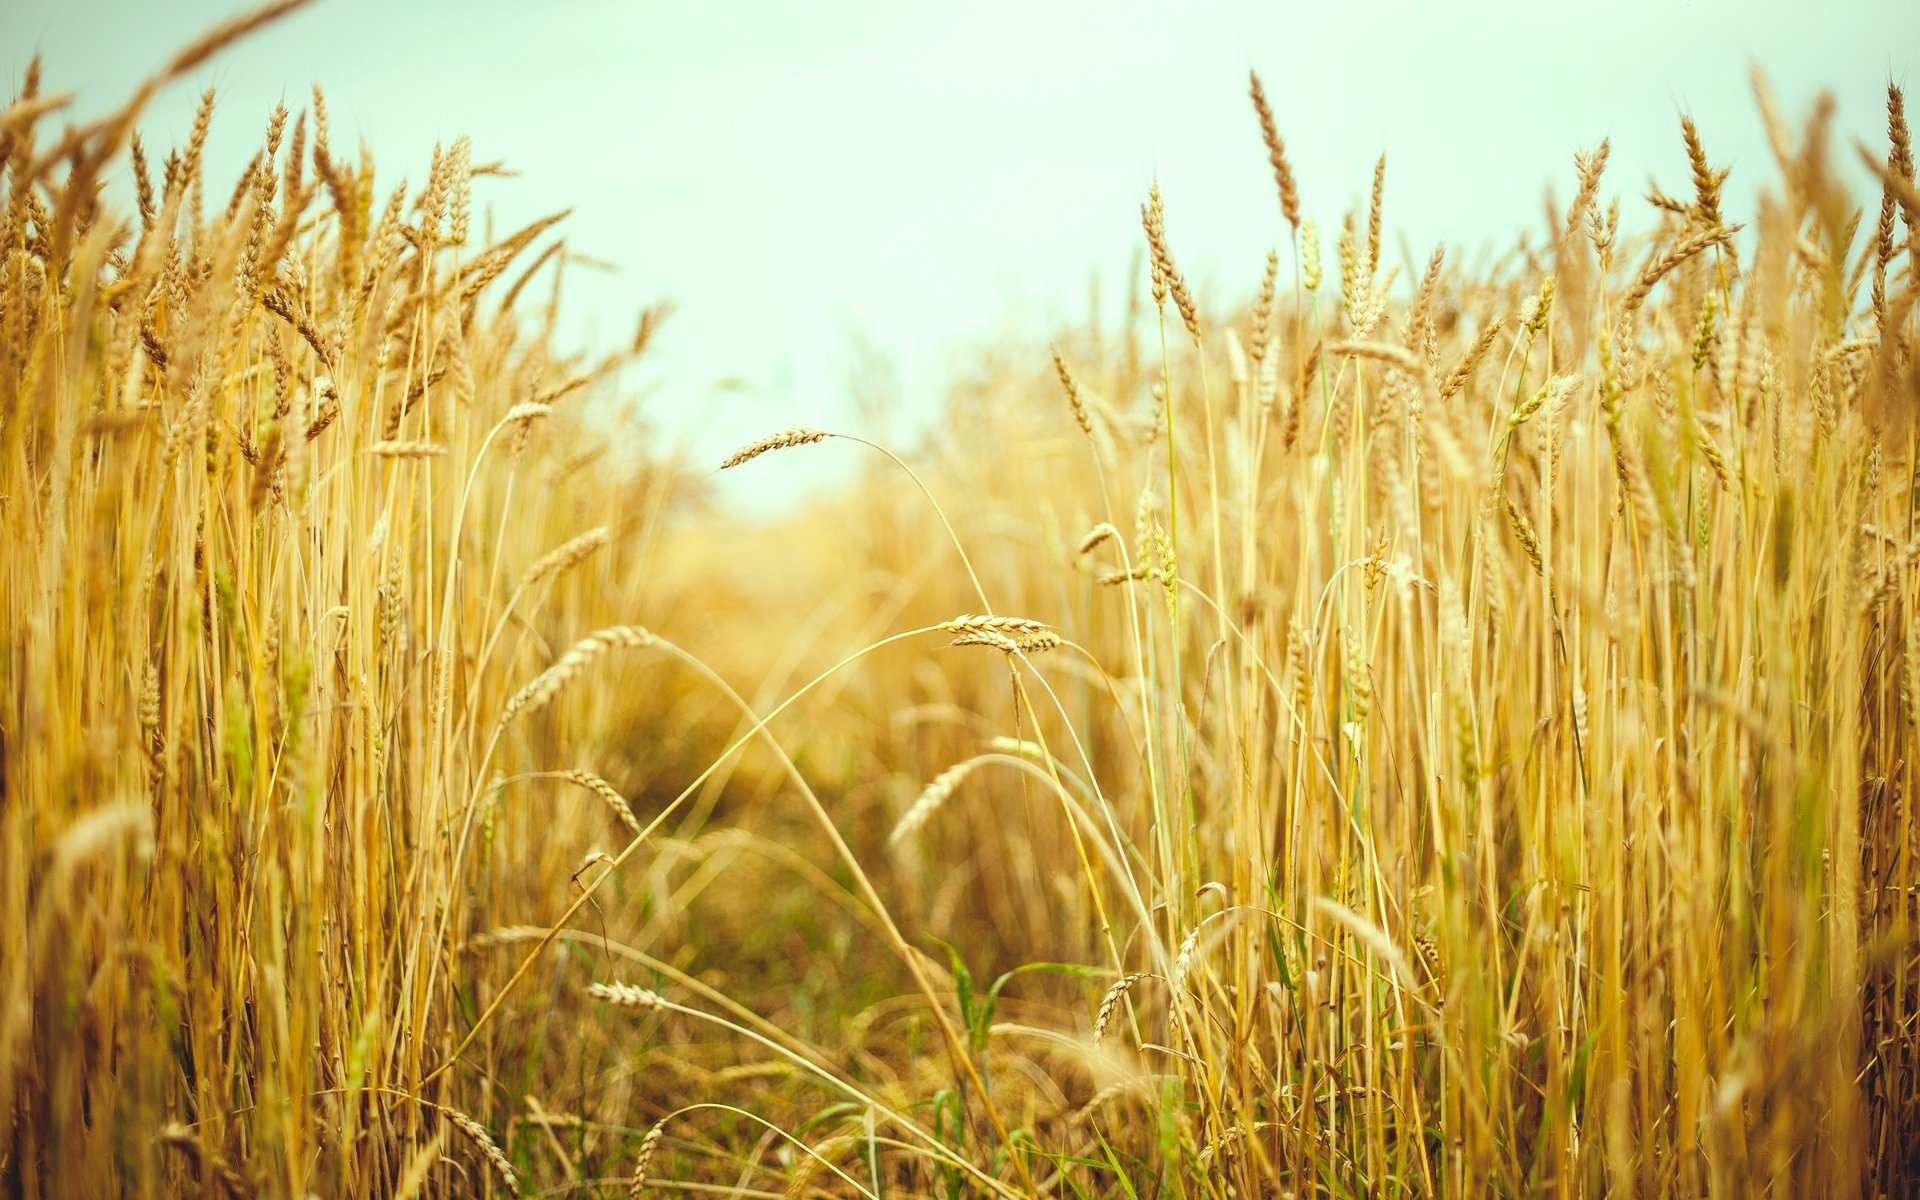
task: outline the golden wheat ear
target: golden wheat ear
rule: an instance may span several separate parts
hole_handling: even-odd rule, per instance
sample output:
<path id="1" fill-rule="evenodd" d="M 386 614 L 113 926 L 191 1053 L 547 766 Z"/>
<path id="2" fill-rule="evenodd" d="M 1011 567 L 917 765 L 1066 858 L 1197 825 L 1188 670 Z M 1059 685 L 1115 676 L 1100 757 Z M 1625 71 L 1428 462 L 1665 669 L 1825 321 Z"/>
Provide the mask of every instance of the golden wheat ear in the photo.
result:
<path id="1" fill-rule="evenodd" d="M 795 428 L 771 435 L 738 450 L 721 464 L 721 470 L 734 468 L 770 452 L 819 442 L 832 435 L 825 431 L 808 428 Z"/>

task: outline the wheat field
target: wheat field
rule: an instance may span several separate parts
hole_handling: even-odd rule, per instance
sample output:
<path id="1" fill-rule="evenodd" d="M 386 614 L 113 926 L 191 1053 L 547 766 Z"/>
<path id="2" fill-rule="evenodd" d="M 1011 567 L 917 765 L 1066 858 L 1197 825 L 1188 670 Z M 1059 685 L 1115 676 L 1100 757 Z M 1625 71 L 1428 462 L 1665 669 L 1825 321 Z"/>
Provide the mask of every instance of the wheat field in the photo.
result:
<path id="1" fill-rule="evenodd" d="M 136 135 L 151 96 L 295 4 L 283 2 L 205 34 L 102 120 L 75 125 L 36 62 L 0 119 L 0 1196 L 1473 1197 L 1913 1196 L 1920 1187 L 1920 316 L 1920 195 L 1900 91 L 1889 87 L 1885 130 L 1840 130 L 1827 103 L 1790 118 L 1753 74 L 1774 162 L 1756 211 L 1732 212 L 1709 131 L 1677 118 L 1666 191 L 1617 183 L 1603 142 L 1569 164 L 1553 219 L 1471 272 L 1437 250 L 1417 277 L 1382 260 L 1386 159 L 1362 209 L 1334 212 L 1293 176 L 1281 121 L 1253 76 L 1244 145 L 1270 165 L 1285 239 L 1236 296 L 1197 298 L 1179 267 L 1180 180 L 1145 195 L 1129 314 L 981 348 L 927 439 L 890 446 L 859 428 L 744 429 L 724 464 L 667 456 L 623 383 L 668 314 L 652 307 L 616 353 L 582 356 L 556 333 L 564 214 L 505 230 L 485 218 L 485 130 L 421 153 L 415 188 L 330 136 L 324 97 L 273 113 L 238 179 L 207 177 L 209 124 L 255 120 L 204 99 L 186 145 L 160 151 Z M 821 490 L 773 515 L 739 516 L 708 503 L 716 471 L 754 472 L 769 454 L 815 459 Z"/>

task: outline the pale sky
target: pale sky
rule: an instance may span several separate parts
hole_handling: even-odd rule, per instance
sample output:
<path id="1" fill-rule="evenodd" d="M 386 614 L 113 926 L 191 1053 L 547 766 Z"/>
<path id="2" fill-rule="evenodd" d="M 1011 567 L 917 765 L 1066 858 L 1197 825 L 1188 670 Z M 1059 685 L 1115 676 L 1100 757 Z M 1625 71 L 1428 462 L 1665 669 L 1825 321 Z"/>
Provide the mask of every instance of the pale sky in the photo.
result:
<path id="1" fill-rule="evenodd" d="M 616 273 L 571 272 L 569 338 L 626 337 L 639 308 L 663 295 L 679 305 L 645 373 L 651 417 L 704 464 L 762 433 L 793 424 L 854 427 L 850 366 L 864 352 L 892 365 L 908 420 L 931 416 L 965 351 L 1011 329 L 1038 344 L 1085 312 L 1090 274 L 1102 272 L 1111 313 L 1136 240 L 1138 203 L 1157 174 L 1174 250 L 1204 300 L 1244 298 L 1283 227 L 1244 86 L 1249 66 L 1263 74 L 1310 213 L 1329 233 L 1368 186 L 1374 156 L 1388 153 L 1386 224 L 1419 264 L 1437 241 L 1469 254 L 1540 226 L 1546 187 L 1567 196 L 1574 152 L 1612 138 L 1607 187 L 1637 224 L 1650 174 L 1675 194 L 1688 187 L 1677 114 L 1693 113 L 1715 163 L 1733 165 L 1728 212 L 1742 218 L 1773 173 L 1746 79 L 1750 60 L 1762 63 L 1795 121 L 1821 87 L 1835 92 L 1847 159 L 1853 136 L 1884 148 L 1884 84 L 1920 78 L 1920 1 L 1609 3 L 1292 0 L 1288 3 L 978 0 L 941 5 L 847 0 L 818 4 L 569 0 L 323 0 L 226 52 L 153 106 L 144 135 L 160 149 L 184 139 L 200 88 L 220 91 L 209 160 L 217 179 L 238 172 L 276 102 L 303 106 L 310 82 L 325 86 L 336 145 L 370 145 L 384 185 L 423 178 L 433 143 L 469 133 L 476 161 L 505 160 L 520 176 L 476 182 L 476 197 L 507 229 L 564 206 L 572 249 L 619 265 Z M 30 55 L 44 52 L 47 90 L 79 90 L 82 116 L 109 108 L 194 34 L 246 5 L 214 0 L 0 0 L 0 95 L 11 95 Z M 801 455 L 719 483 L 733 499 L 778 493 L 810 475 Z"/>

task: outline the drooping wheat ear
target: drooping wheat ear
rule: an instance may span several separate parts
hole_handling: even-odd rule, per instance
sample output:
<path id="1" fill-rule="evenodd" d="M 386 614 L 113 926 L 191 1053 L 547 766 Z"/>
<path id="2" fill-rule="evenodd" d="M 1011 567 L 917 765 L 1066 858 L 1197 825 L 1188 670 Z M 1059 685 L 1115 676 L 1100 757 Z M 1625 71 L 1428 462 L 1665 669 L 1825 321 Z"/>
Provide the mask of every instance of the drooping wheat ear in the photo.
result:
<path id="1" fill-rule="evenodd" d="M 1647 299 L 1660 280 L 1692 257 L 1710 248 L 1727 243 L 1744 226 L 1735 224 L 1708 229 L 1678 242 L 1663 255 L 1649 264 L 1622 302 L 1617 323 L 1621 329 L 1625 329 L 1630 318 Z"/>
<path id="2" fill-rule="evenodd" d="M 897 845 L 926 823 L 941 806 L 949 799 L 960 783 L 982 763 L 983 759 L 975 757 L 963 761 L 947 769 L 928 784 L 916 801 L 899 820 L 889 837 L 889 846 Z"/>
<path id="3" fill-rule="evenodd" d="M 1536 574 L 1543 574 L 1543 566 L 1540 543 L 1536 532 L 1531 522 L 1512 500 L 1508 498 L 1505 502 L 1506 514 L 1510 525 L 1521 544 Z"/>
<path id="4" fill-rule="evenodd" d="M 1120 1080 L 1097 1091 L 1082 1105 L 1070 1114 L 1067 1121 L 1070 1127 L 1084 1126 L 1101 1107 L 1124 1095 L 1145 1093 L 1150 1096 L 1152 1088 L 1163 1076 L 1144 1076 Z"/>
<path id="5" fill-rule="evenodd" d="M 975 645 L 987 646 L 1010 654 L 1017 653 L 1034 654 L 1057 648 L 1062 642 L 1060 635 L 1050 630 L 1020 633 L 1011 635 L 990 629 L 983 629 L 956 635 L 949 644 L 956 647 Z"/>
<path id="6" fill-rule="evenodd" d="M 1126 583 L 1143 580 L 1147 577 L 1147 571 L 1144 565 L 1127 570 L 1116 569 L 1104 573 L 1100 576 L 1098 582 L 1104 586 L 1115 586 Z"/>
<path id="7" fill-rule="evenodd" d="M 787 1184 L 782 1194 L 782 1200 L 802 1200 L 811 1189 L 812 1180 L 832 1157 L 860 1144 L 862 1139 L 859 1135 L 841 1134 L 826 1139 L 816 1145 L 811 1152 L 796 1156 Z"/>
<path id="8" fill-rule="evenodd" d="M 1696 412 L 1693 422 L 1693 433 L 1695 443 L 1711 469 L 1723 487 L 1731 488 L 1733 484 L 1733 471 L 1730 463 Z"/>
<path id="9" fill-rule="evenodd" d="M 569 540 L 534 562 L 523 574 L 520 585 L 523 590 L 545 578 L 567 571 L 609 543 L 610 533 L 606 526 L 598 526 Z"/>
<path id="10" fill-rule="evenodd" d="M 404 459 L 421 459 L 442 456 L 448 451 L 444 444 L 420 441 L 384 440 L 373 443 L 369 451 L 378 457 Z"/>
<path id="11" fill-rule="evenodd" d="M 1075 420 L 1084 433 L 1091 437 L 1093 431 L 1086 407 L 1080 395 L 1078 385 L 1059 350 L 1055 349 L 1052 354 L 1054 364 L 1071 408 Z"/>
<path id="12" fill-rule="evenodd" d="M 600 797 L 617 818 L 634 834 L 641 833 L 642 827 L 627 800 L 607 781 L 593 772 L 577 768 L 560 772 L 559 777 L 593 792 Z"/>
<path id="13" fill-rule="evenodd" d="M 983 630 L 1016 635 L 1035 633 L 1047 630 L 1049 626 L 1044 622 L 1032 619 L 1009 616 L 963 614 L 940 624 L 938 628 L 952 633 L 961 634 Z"/>
<path id="14" fill-rule="evenodd" d="M 1201 1150 L 1198 1160 L 1199 1165 L 1205 1168 L 1215 1157 L 1231 1157 L 1236 1151 L 1236 1144 L 1248 1137 L 1249 1129 L 1245 1126 L 1235 1126 L 1228 1129 L 1217 1138 L 1213 1139 Z M 1254 1123 L 1251 1128 L 1254 1132 L 1275 1127 L 1273 1122 L 1262 1121 Z"/>
<path id="15" fill-rule="evenodd" d="M 991 749 L 1002 753 L 1013 754 L 1044 762 L 1047 753 L 1040 744 L 1031 740 L 1002 736 L 994 736 L 987 741 Z"/>
<path id="16" fill-rule="evenodd" d="M 340 416 L 342 409 L 338 390 L 330 376 L 322 375 L 314 379 L 311 388 L 312 410 L 314 417 L 305 432 L 306 439 L 310 441 L 318 437 Z M 263 305 L 271 309 L 272 305 L 263 299 Z"/>
<path id="17" fill-rule="evenodd" d="M 1682 114 L 1681 125 L 1696 192 L 1696 201 L 1693 211 L 1702 225 L 1710 228 L 1722 224 L 1719 203 L 1721 186 L 1726 176 L 1726 171 L 1716 172 L 1710 168 L 1697 127 L 1690 116 Z"/>
<path id="18" fill-rule="evenodd" d="M 432 1106 L 442 1113 L 454 1127 L 476 1147 L 502 1181 L 509 1194 L 517 1194 L 518 1182 L 512 1165 L 486 1128 L 471 1116 L 451 1107 L 437 1104 Z"/>
<path id="19" fill-rule="evenodd" d="M 1079 544 L 1077 552 L 1083 556 L 1107 541 L 1118 537 L 1118 531 L 1111 523 L 1102 522 L 1091 529 Z"/>
<path id="20" fill-rule="evenodd" d="M 630 1200 L 636 1200 L 645 1193 L 647 1171 L 662 1139 L 666 1122 L 665 1118 L 655 1123 L 644 1138 L 636 1157 L 628 1193 Z"/>
<path id="21" fill-rule="evenodd" d="M 1423 371 L 1424 365 L 1415 353 L 1404 346 L 1390 343 L 1365 341 L 1339 341 L 1326 346 L 1327 352 L 1340 355 L 1373 359 L 1402 369 L 1417 376 Z"/>
<path id="22" fill-rule="evenodd" d="M 960 634 L 953 638 L 949 645 L 956 646 L 982 645 L 1001 650 L 1009 654 L 1018 653 L 1021 649 L 1021 644 L 1012 637 L 994 630 L 979 630 L 973 632 Z"/>
<path id="23" fill-rule="evenodd" d="M 1177 993 L 1183 991 L 1186 979 L 1197 953 L 1199 940 L 1202 925 L 1196 925 L 1183 940 L 1176 954 L 1171 979 L 1172 990 Z"/>
<path id="24" fill-rule="evenodd" d="M 1299 200 L 1294 176 L 1270 106 L 1257 73 L 1249 71 L 1250 95 L 1275 177 L 1281 211 L 1292 227 L 1297 230 L 1301 223 Z"/>
<path id="25" fill-rule="evenodd" d="M 738 450 L 720 465 L 722 470 L 739 466 L 768 452 L 820 442 L 831 435 L 825 431 L 808 428 L 794 428 L 771 435 Z"/>
<path id="26" fill-rule="evenodd" d="M 587 990 L 591 996 L 619 1007 L 640 1010 L 656 1010 L 666 1006 L 666 1001 L 659 993 L 634 985 L 616 982 L 612 983 L 593 982 Z"/>
<path id="27" fill-rule="evenodd" d="M 508 410 L 502 420 L 502 424 L 509 426 L 531 421 L 548 416 L 553 408 L 550 404 L 530 401 L 515 405 Z"/>
<path id="28" fill-rule="evenodd" d="M 218 1180 L 229 1196 L 239 1200 L 252 1195 L 252 1191 L 245 1180 L 222 1155 L 204 1147 L 190 1126 L 176 1122 L 169 1122 L 161 1128 L 155 1139 L 159 1144 L 179 1151 L 192 1160 L 203 1174 L 210 1174 Z"/>
<path id="29" fill-rule="evenodd" d="M 1097 1048 L 1100 1044 L 1120 1003 L 1135 984 L 1145 979 L 1158 977 L 1154 972 L 1137 972 L 1123 976 L 1105 992 L 1097 1009 L 1092 1035 L 1092 1045 Z"/>
<path id="30" fill-rule="evenodd" d="M 573 678 L 583 670 L 596 658 L 612 648 L 641 648 L 654 644 L 658 639 L 649 631 L 639 626 L 614 626 L 599 631 L 578 642 L 557 661 L 526 685 L 509 701 L 500 718 L 502 727 L 522 715 L 547 703 Z"/>

